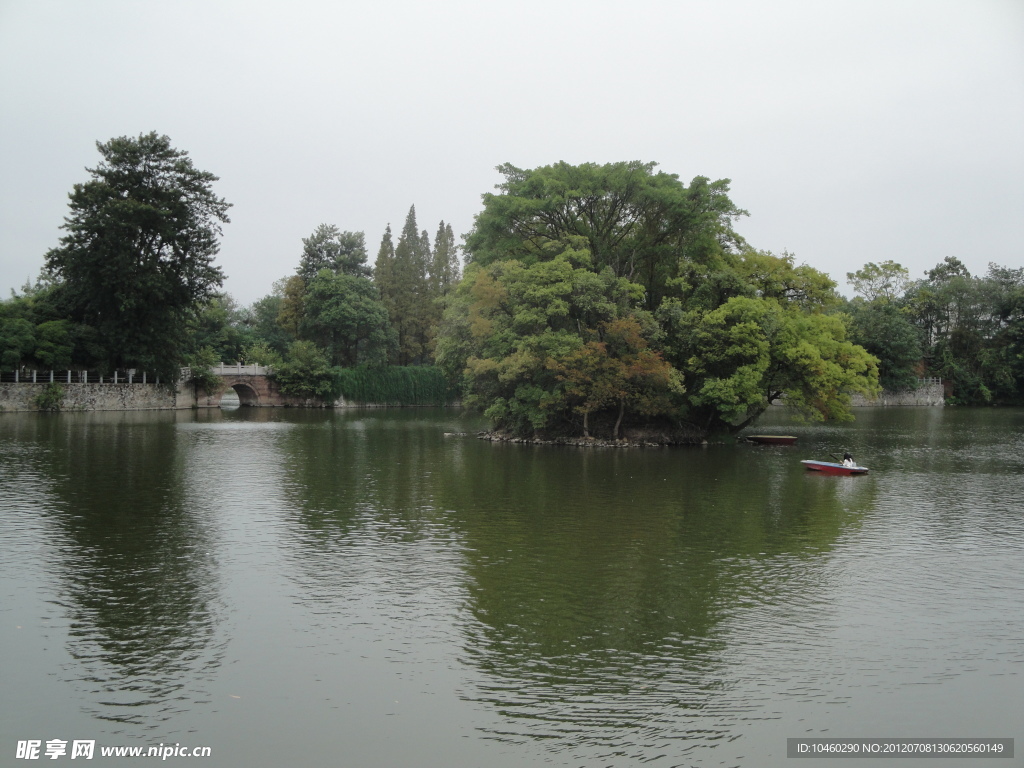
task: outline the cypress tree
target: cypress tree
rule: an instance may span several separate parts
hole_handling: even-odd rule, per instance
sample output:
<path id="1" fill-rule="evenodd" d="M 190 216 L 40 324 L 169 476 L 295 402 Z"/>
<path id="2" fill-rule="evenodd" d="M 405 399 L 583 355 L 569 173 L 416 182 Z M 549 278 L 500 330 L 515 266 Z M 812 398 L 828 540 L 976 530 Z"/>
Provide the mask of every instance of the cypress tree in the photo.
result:
<path id="1" fill-rule="evenodd" d="M 442 297 L 448 294 L 459 280 L 460 274 L 458 254 L 451 225 L 441 220 L 435 238 L 430 271 L 432 293 L 437 297 Z"/>
<path id="2" fill-rule="evenodd" d="M 411 206 L 394 252 L 394 312 L 391 318 L 399 340 L 398 361 L 400 365 L 420 364 L 426 360 L 429 322 L 429 294 L 427 276 L 429 247 L 424 250 L 424 235 L 417 232 L 415 206 Z"/>

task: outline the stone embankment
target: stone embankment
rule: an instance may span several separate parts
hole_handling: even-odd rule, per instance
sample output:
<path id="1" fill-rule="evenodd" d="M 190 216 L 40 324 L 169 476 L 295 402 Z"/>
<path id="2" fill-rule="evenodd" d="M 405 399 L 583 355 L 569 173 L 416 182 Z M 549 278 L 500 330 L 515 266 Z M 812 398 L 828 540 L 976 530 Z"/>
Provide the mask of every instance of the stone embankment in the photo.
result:
<path id="1" fill-rule="evenodd" d="M 181 394 L 160 385 L 136 383 L 64 383 L 53 384 L 63 390 L 60 406 L 61 411 L 145 410 L 172 409 L 191 406 L 180 402 Z M 20 382 L 16 383 L 0 383 L 0 411 L 35 411 L 39 409 L 37 399 L 51 383 Z"/>
<path id="2" fill-rule="evenodd" d="M 921 379 L 918 388 L 894 391 L 884 391 L 876 398 L 870 399 L 858 394 L 853 395 L 851 405 L 855 407 L 900 406 L 921 406 L 940 407 L 945 405 L 945 392 L 941 379 Z"/>

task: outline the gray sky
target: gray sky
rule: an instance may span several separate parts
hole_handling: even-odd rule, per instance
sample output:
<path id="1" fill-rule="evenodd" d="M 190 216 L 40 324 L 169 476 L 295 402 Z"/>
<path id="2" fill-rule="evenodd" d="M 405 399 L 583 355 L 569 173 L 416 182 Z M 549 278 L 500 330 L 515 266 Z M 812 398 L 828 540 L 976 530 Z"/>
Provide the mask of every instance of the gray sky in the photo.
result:
<path id="1" fill-rule="evenodd" d="M 303 239 L 321 222 L 364 233 L 372 260 L 387 222 L 399 231 L 411 203 L 432 239 L 441 218 L 459 235 L 469 230 L 483 194 L 501 180 L 494 167 L 504 161 L 528 169 L 556 162 L 654 161 L 687 183 L 694 175 L 732 179 L 732 200 L 752 214 L 737 227 L 754 247 L 783 252 L 830 274 L 846 293 L 845 274 L 870 261 L 896 260 L 918 277 L 949 254 L 961 258 L 974 273 L 984 273 L 988 262 L 1024 267 L 1024 0 L 742 1 L 518 2 L 265 2 L 254 0 L 0 0 L 0 296 L 39 274 L 45 252 L 57 244 L 70 190 L 99 159 L 95 142 L 156 130 L 191 155 L 196 166 L 221 177 L 214 190 L 233 204 L 218 261 L 227 276 L 225 289 L 245 305 L 270 292 L 272 281 L 295 271 Z"/>

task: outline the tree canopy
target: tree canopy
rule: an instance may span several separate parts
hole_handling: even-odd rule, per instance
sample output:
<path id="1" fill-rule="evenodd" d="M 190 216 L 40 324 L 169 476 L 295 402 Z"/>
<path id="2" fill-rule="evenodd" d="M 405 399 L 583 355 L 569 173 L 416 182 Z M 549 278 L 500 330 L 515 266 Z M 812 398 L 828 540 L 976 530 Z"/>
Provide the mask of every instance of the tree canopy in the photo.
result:
<path id="1" fill-rule="evenodd" d="M 711 267 L 718 264 L 722 254 L 736 249 L 744 242 L 732 228 L 732 222 L 747 213 L 734 205 L 728 197 L 729 181 L 696 177 L 687 188 L 674 173 L 655 172 L 656 163 L 624 162 L 603 165 L 585 164 L 574 166 L 564 162 L 527 171 L 508 164 L 497 167 L 506 180 L 498 186 L 500 194 L 484 194 L 484 210 L 476 216 L 474 228 L 465 240 L 470 260 L 483 265 L 504 259 L 516 259 L 527 263 L 544 258 L 546 243 L 584 238 L 595 272 L 608 267 L 618 277 L 624 277 L 643 286 L 648 309 L 657 305 L 689 264 Z"/>
<path id="2" fill-rule="evenodd" d="M 605 165 L 560 163 L 530 171 L 503 164 L 499 194 L 484 195 L 484 206 L 466 240 L 468 266 L 462 283 L 449 304 L 438 339 L 438 362 L 450 375 L 462 377 L 467 403 L 482 408 L 499 429 L 519 434 L 589 434 L 596 431 L 617 439 L 625 428 L 668 428 L 694 437 L 739 429 L 755 420 L 771 403 L 783 400 L 813 418 L 848 419 L 851 393 L 877 391 L 878 373 L 875 358 L 849 340 L 846 316 L 828 314 L 839 302 L 834 281 L 787 255 L 752 250 L 731 226 L 744 213 L 728 197 L 729 181 L 696 177 L 688 186 L 649 163 L 630 162 Z"/>
<path id="3" fill-rule="evenodd" d="M 214 263 L 229 204 L 213 193 L 214 174 L 196 169 L 187 153 L 173 148 L 168 137 L 152 133 L 133 137 L 120 137 L 97 145 L 102 158 L 88 181 L 74 186 L 59 246 L 46 253 L 46 267 L 70 319 L 92 327 L 104 341 L 107 367 L 139 367 L 167 373 L 169 381 L 185 358 L 188 323 L 222 283 L 223 273 Z"/>

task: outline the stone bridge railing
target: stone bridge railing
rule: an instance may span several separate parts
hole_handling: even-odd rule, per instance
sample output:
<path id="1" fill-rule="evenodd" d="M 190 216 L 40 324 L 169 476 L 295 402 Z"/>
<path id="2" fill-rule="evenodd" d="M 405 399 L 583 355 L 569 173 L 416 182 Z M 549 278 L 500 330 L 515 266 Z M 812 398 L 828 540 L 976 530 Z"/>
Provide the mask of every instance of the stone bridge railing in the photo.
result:
<path id="1" fill-rule="evenodd" d="M 118 370 L 105 374 L 98 371 L 84 370 L 38 370 L 21 368 L 10 370 L 0 370 L 0 383 L 52 383 L 75 384 L 160 384 L 159 377 L 137 369 Z"/>
<path id="2" fill-rule="evenodd" d="M 228 364 L 221 362 L 218 365 L 211 368 L 212 373 L 223 376 L 232 375 L 262 376 L 269 375 L 273 369 L 269 366 L 262 366 L 258 364 L 254 364 L 244 365 L 240 363 Z"/>

